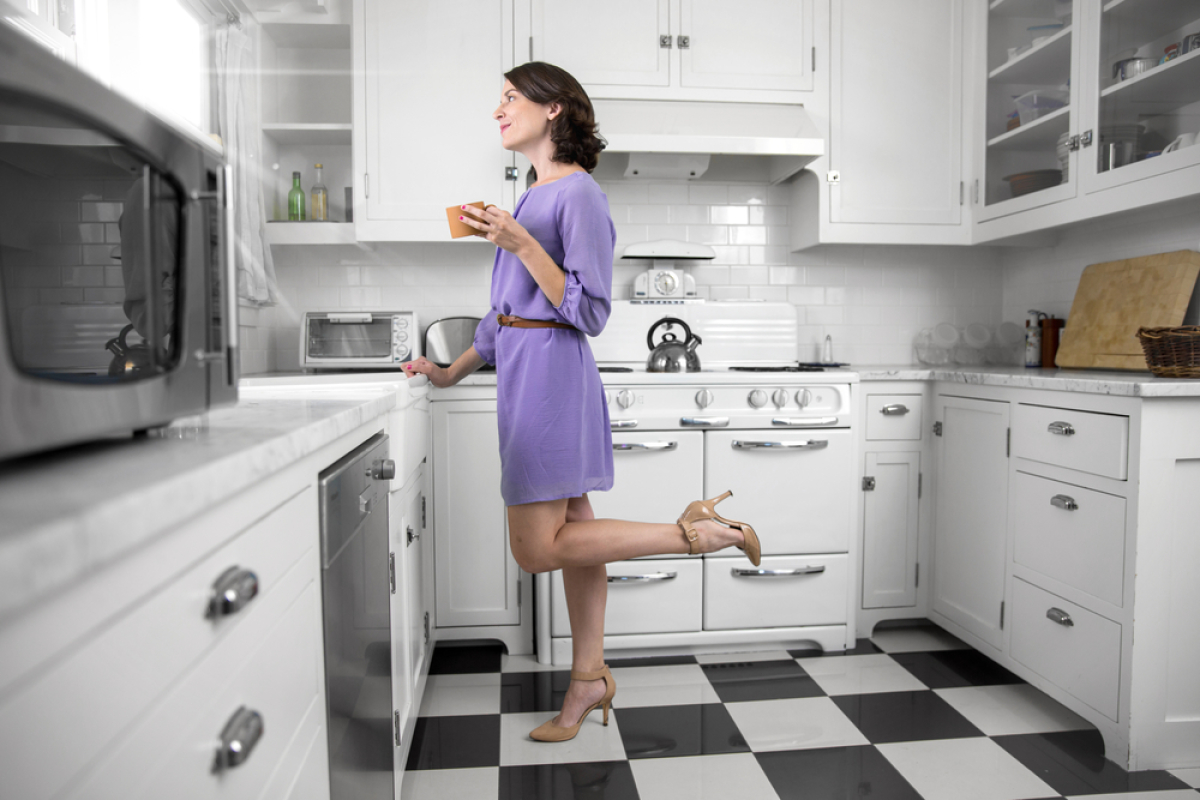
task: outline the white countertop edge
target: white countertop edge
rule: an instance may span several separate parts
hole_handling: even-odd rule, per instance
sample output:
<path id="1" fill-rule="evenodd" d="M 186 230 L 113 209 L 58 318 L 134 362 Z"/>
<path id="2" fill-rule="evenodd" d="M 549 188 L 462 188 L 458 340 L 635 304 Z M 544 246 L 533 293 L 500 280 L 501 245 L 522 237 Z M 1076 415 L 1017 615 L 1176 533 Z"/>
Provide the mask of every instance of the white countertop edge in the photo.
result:
<path id="1" fill-rule="evenodd" d="M 941 381 L 977 385 L 1000 386 L 1147 398 L 1182 397 L 1200 397 L 1200 380 L 1174 379 L 1156 377 L 1147 372 L 1126 372 L 1091 370 L 1073 370 L 994 366 L 984 367 L 904 365 L 871 365 L 850 368 L 856 370 L 862 382 L 885 381 Z"/>

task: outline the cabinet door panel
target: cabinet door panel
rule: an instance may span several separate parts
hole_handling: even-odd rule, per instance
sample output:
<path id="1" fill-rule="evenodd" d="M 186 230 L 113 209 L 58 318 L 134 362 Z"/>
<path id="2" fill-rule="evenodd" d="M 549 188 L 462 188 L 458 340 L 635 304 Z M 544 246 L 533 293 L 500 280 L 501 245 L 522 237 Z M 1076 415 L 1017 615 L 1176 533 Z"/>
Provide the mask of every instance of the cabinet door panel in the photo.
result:
<path id="1" fill-rule="evenodd" d="M 813 0 L 740 0 L 734 12 L 726 0 L 680 0 L 680 34 L 689 38 L 688 47 L 680 50 L 681 67 L 680 86 L 692 88 L 717 88 L 806 91 L 812 89 Z"/>
<path id="2" fill-rule="evenodd" d="M 583 3 L 564 0 L 532 0 L 533 59 L 562 66 L 584 85 L 595 84 L 619 86 L 667 86 L 670 81 L 669 63 L 672 49 L 660 47 L 659 37 L 671 34 L 668 0 L 607 0 L 603 3 Z"/>
<path id="3" fill-rule="evenodd" d="M 512 0 L 465 0 L 453 3 L 419 3 L 364 0 L 366 169 L 370 179 L 365 179 L 366 220 L 442 221 L 446 206 L 480 200 L 512 208 L 514 183 L 505 180 L 504 169 L 514 163 L 512 154 L 501 148 L 498 127 L 490 115 L 499 103 L 504 73 L 512 64 Z"/>
<path id="4" fill-rule="evenodd" d="M 917 492 L 920 467 L 920 453 L 867 453 L 865 461 L 865 475 L 875 478 L 875 489 L 864 493 L 863 591 L 862 608 L 910 607 L 916 604 L 915 574 L 918 543 L 918 499 Z"/>

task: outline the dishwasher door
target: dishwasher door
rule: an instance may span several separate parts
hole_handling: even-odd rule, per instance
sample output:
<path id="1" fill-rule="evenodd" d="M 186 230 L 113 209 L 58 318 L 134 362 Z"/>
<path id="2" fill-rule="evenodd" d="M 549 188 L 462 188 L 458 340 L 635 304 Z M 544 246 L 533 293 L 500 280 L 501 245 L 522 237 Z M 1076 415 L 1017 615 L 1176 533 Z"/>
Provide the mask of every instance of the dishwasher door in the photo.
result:
<path id="1" fill-rule="evenodd" d="M 381 432 L 327 469 L 319 477 L 321 529 L 324 647 L 331 800 L 391 800 L 394 796 L 394 744 L 391 649 L 388 490 L 394 463 L 388 459 L 388 437 Z"/>

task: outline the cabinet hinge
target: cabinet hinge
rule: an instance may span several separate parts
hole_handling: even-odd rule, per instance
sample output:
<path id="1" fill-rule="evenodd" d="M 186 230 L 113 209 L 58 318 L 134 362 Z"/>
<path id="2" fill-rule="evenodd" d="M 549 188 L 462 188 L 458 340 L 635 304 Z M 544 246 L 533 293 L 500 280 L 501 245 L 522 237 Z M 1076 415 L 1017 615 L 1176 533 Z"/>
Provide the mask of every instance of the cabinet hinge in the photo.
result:
<path id="1" fill-rule="evenodd" d="M 915 569 L 914 586 L 919 588 L 919 578 L 920 566 L 919 562 L 915 564 Z"/>
<path id="2" fill-rule="evenodd" d="M 814 46 L 811 50 L 811 72 L 815 73 L 817 66 L 816 49 Z"/>
<path id="3" fill-rule="evenodd" d="M 1006 428 L 1006 457 L 1011 457 L 1011 428 Z"/>
<path id="4" fill-rule="evenodd" d="M 364 198 L 369 198 L 370 192 L 369 173 L 364 173 Z"/>
<path id="5" fill-rule="evenodd" d="M 972 197 L 972 201 L 976 206 L 979 202 L 979 182 L 977 178 L 973 184 Z"/>
<path id="6" fill-rule="evenodd" d="M 876 478 L 869 476 L 864 476 L 862 479 L 862 491 L 874 491 L 876 487 Z"/>
<path id="7" fill-rule="evenodd" d="M 933 424 L 933 431 L 934 435 L 939 437 L 943 436 L 943 423 L 940 421 L 938 421 Z"/>
<path id="8" fill-rule="evenodd" d="M 840 171 L 835 170 L 833 171 L 827 171 L 827 182 L 833 184 L 840 183 Z"/>
<path id="9" fill-rule="evenodd" d="M 428 645 L 430 638 L 430 617 L 429 612 L 425 612 L 424 617 L 424 640 L 426 645 Z"/>
<path id="10" fill-rule="evenodd" d="M 395 553 L 389 553 L 388 561 L 389 577 L 390 589 L 392 594 L 396 594 L 396 580 L 395 557 Z"/>
<path id="11" fill-rule="evenodd" d="M 401 743 L 400 723 L 398 711 L 394 711 L 393 721 L 394 731 L 394 747 L 400 747 Z"/>
<path id="12" fill-rule="evenodd" d="M 523 585 L 519 578 L 517 588 L 517 605 L 519 609 L 522 605 L 522 591 Z"/>
<path id="13" fill-rule="evenodd" d="M 922 497 L 923 473 L 918 472 L 918 477 L 917 498 L 919 499 Z"/>
<path id="14" fill-rule="evenodd" d="M 1000 607 L 1000 622 L 999 626 L 1002 631 L 1004 629 L 1005 613 L 1005 603 L 1006 602 L 1002 601 Z"/>
<path id="15" fill-rule="evenodd" d="M 421 527 L 423 531 L 427 529 L 426 514 L 426 500 L 425 496 L 422 496 L 421 501 Z"/>
<path id="16" fill-rule="evenodd" d="M 529 36 L 528 43 L 529 61 L 534 61 L 534 36 Z"/>
<path id="17" fill-rule="evenodd" d="M 664 35 L 659 35 L 659 45 L 661 49 L 671 49 L 673 40 L 669 34 Z"/>
<path id="18" fill-rule="evenodd" d="M 964 205 L 965 189 L 965 182 L 960 181 L 960 196 L 959 198 L 960 206 Z"/>

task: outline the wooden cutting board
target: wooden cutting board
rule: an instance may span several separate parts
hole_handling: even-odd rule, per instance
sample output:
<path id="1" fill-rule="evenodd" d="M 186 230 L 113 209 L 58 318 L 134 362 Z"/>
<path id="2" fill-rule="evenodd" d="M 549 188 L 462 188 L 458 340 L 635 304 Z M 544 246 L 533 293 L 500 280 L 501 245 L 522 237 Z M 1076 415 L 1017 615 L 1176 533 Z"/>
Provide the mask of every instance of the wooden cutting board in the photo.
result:
<path id="1" fill-rule="evenodd" d="M 1148 370 L 1137 332 L 1139 327 L 1178 326 L 1182 324 L 1200 272 L 1200 252 L 1184 250 L 1090 265 L 1083 272 L 1062 337 L 1056 360 L 1058 367 L 1136 370 Z"/>

